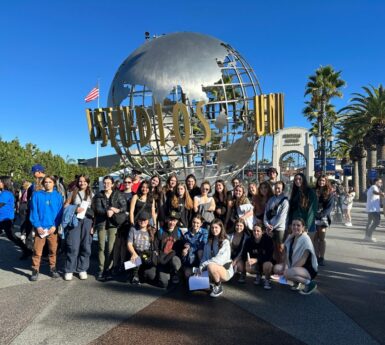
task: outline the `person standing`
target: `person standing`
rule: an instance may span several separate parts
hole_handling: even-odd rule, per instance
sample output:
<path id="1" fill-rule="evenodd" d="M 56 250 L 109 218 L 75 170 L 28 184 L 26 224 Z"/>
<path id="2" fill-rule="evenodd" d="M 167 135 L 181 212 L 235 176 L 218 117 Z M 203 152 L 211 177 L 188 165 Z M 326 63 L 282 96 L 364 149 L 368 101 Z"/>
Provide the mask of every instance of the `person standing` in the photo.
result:
<path id="1" fill-rule="evenodd" d="M 116 275 L 124 271 L 124 262 L 126 261 L 128 252 L 127 251 L 127 239 L 130 228 L 129 222 L 125 222 L 122 226 L 118 227 L 114 246 L 113 255 L 113 259 L 115 271 L 112 273 Z M 121 192 L 126 200 L 127 204 L 127 208 L 126 212 L 127 219 L 129 219 L 130 203 L 133 196 L 132 187 L 132 181 L 131 177 L 127 176 L 123 180 Z"/>
<path id="2" fill-rule="evenodd" d="M 220 219 L 224 224 L 227 218 L 227 212 L 230 202 L 228 198 L 228 193 L 225 184 L 224 180 L 220 179 L 215 182 L 215 191 L 213 196 L 215 203 L 216 207 L 214 213 L 214 215 L 216 219 Z"/>
<path id="3" fill-rule="evenodd" d="M 272 189 L 274 189 L 275 184 L 278 182 L 278 172 L 276 168 L 272 167 L 270 167 L 267 171 L 268 178 L 267 182 L 268 181 Z"/>
<path id="4" fill-rule="evenodd" d="M 330 226 L 331 222 L 331 218 L 330 215 L 333 208 L 334 202 L 334 197 L 330 183 L 326 175 L 320 175 L 317 180 L 316 185 L 316 194 L 318 198 L 318 209 L 315 222 L 316 226 L 316 232 L 313 241 L 315 252 L 317 256 L 318 264 L 320 266 L 324 266 L 324 258 L 326 247 L 326 243 L 325 239 L 327 230 Z"/>
<path id="5" fill-rule="evenodd" d="M 204 221 L 203 227 L 208 228 L 210 224 L 215 218 L 214 213 L 216 208 L 215 201 L 213 197 L 209 196 L 209 193 L 211 193 L 211 187 L 209 181 L 204 181 L 201 185 L 201 195 L 195 197 L 193 201 L 193 206 L 195 214 L 201 215 Z"/>
<path id="6" fill-rule="evenodd" d="M 133 169 L 132 172 L 132 191 L 135 195 L 136 194 L 142 181 L 141 178 L 141 176 L 142 172 L 136 169 Z"/>
<path id="7" fill-rule="evenodd" d="M 349 187 L 349 188 L 344 197 L 342 207 L 344 214 L 345 226 L 349 227 L 353 226 L 351 220 L 351 211 L 353 204 L 355 196 L 355 192 L 353 187 Z"/>
<path id="8" fill-rule="evenodd" d="M 43 190 L 42 180 L 45 176 L 45 168 L 40 164 L 36 164 L 31 167 L 31 172 L 34 178 L 33 183 L 29 187 L 27 191 L 27 202 L 26 217 L 25 221 L 22 225 L 21 229 L 27 240 L 32 232 L 32 238 L 33 236 L 32 231 L 33 227 L 30 220 L 30 214 L 31 202 L 32 196 L 35 191 Z M 30 251 L 24 251 L 22 257 L 21 255 L 20 260 L 26 260 L 32 255 L 33 251 L 29 250 Z"/>
<path id="9" fill-rule="evenodd" d="M 306 177 L 303 173 L 297 173 L 294 177 L 294 181 L 289 202 L 290 206 L 289 209 L 288 221 L 290 225 L 293 219 L 303 219 L 305 222 L 305 227 L 310 237 L 314 238 L 315 233 L 316 229 L 315 222 L 315 218 L 318 208 L 318 200 L 315 191 L 308 185 Z"/>
<path id="10" fill-rule="evenodd" d="M 87 279 L 87 271 L 89 267 L 93 234 L 93 211 L 91 207 L 91 203 L 93 195 L 90 186 L 90 180 L 88 176 L 84 175 L 80 175 L 77 179 L 75 187 L 66 201 L 64 207 L 71 205 L 75 206 L 75 215 L 78 216 L 78 214 L 85 213 L 81 219 L 78 219 L 78 225 L 72 228 L 67 228 L 65 237 L 66 249 L 65 271 L 64 280 L 68 281 L 72 280 L 74 272 L 79 274 L 79 278 L 83 280 Z M 82 208 L 87 202 L 87 209 Z"/>
<path id="11" fill-rule="evenodd" d="M 274 186 L 274 195 L 268 200 L 265 211 L 264 218 L 264 224 L 266 228 L 266 233 L 272 237 L 274 244 L 274 256 L 277 263 L 282 263 L 283 259 L 285 231 L 287 227 L 287 219 L 289 208 L 289 202 L 287 198 L 284 193 L 285 188 L 285 184 L 281 181 L 277 181 Z"/>
<path id="12" fill-rule="evenodd" d="M 42 253 L 46 242 L 48 243 L 50 274 L 52 278 L 59 278 L 60 276 L 56 268 L 56 259 L 58 240 L 57 230 L 61 220 L 63 201 L 62 197 L 54 188 L 56 181 L 54 176 L 47 176 L 43 178 L 42 182 L 44 189 L 33 193 L 31 203 L 31 207 L 30 220 L 35 230 L 36 235 L 34 240 L 34 244 L 32 262 L 32 275 L 30 279 L 32 281 L 38 281 L 39 272 Z"/>
<path id="13" fill-rule="evenodd" d="M 15 198 L 14 197 L 11 177 L 7 176 L 1 176 L 0 179 L 0 230 L 4 230 L 7 237 L 10 240 L 22 249 L 23 255 L 28 257 L 30 251 L 21 239 L 17 238 L 13 233 L 13 221 L 15 216 L 14 211 Z"/>
<path id="14" fill-rule="evenodd" d="M 364 239 L 366 241 L 372 242 L 376 242 L 376 239 L 372 235 L 376 228 L 380 224 L 381 214 L 381 207 L 380 198 L 385 196 L 385 195 L 381 190 L 382 185 L 382 181 L 379 177 L 373 180 L 373 185 L 368 189 L 367 194 L 366 212 L 368 213 L 368 219 L 366 227 L 366 231 Z"/>
<path id="15" fill-rule="evenodd" d="M 201 191 L 199 187 L 197 186 L 197 182 L 196 177 L 192 174 L 191 174 L 187 176 L 185 182 L 187 187 L 187 191 L 188 191 L 192 200 L 194 200 L 194 197 L 200 195 Z"/>
<path id="16" fill-rule="evenodd" d="M 111 278 L 111 271 L 113 260 L 113 251 L 118 225 L 114 223 L 113 216 L 116 214 L 126 213 L 127 209 L 126 199 L 121 192 L 111 189 L 113 188 L 114 180 L 112 176 L 105 176 L 103 179 L 104 190 L 95 195 L 93 199 L 93 207 L 95 214 L 95 229 L 97 230 L 99 251 L 98 249 L 99 272 L 96 277 L 97 280 L 102 281 Z M 108 239 L 107 251 L 105 253 L 106 247 L 106 235 Z"/>

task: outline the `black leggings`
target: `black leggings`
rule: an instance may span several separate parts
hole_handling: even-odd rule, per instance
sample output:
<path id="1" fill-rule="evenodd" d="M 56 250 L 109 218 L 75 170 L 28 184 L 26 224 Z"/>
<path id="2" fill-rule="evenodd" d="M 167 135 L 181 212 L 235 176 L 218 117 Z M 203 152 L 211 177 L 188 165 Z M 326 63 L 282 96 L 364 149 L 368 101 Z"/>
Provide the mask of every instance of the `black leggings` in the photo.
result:
<path id="1" fill-rule="evenodd" d="M 0 229 L 3 229 L 5 232 L 8 239 L 21 248 L 24 253 L 28 253 L 28 255 L 31 251 L 20 238 L 15 237 L 13 233 L 13 224 L 12 220 L 6 219 L 7 220 L 0 221 Z"/>

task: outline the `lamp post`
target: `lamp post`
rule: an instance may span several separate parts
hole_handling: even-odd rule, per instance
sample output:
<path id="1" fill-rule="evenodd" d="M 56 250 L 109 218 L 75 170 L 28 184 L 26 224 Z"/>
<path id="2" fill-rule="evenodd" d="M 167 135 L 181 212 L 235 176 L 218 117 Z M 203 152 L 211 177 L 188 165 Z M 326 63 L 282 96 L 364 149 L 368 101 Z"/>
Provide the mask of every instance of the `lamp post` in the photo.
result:
<path id="1" fill-rule="evenodd" d="M 326 174 L 326 141 L 324 127 L 325 107 L 325 101 L 324 97 L 321 97 L 321 106 L 319 120 L 319 132 L 321 139 L 321 148 L 322 168 L 322 172 L 325 176 Z"/>

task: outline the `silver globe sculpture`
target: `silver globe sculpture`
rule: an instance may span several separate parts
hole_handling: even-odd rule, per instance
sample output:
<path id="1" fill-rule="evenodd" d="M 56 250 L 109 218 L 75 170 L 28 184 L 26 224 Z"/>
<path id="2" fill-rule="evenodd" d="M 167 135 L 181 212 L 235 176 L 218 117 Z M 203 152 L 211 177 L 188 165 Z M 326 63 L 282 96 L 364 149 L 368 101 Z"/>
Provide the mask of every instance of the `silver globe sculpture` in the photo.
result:
<path id="1" fill-rule="evenodd" d="M 141 147 L 138 127 L 132 131 L 133 145 L 125 147 L 117 134 L 116 139 L 123 162 L 129 167 L 138 169 L 149 175 L 157 174 L 164 179 L 174 172 L 180 180 L 193 173 L 199 181 L 206 180 L 212 182 L 219 178 L 227 180 L 238 174 L 250 159 L 255 149 L 256 142 L 253 97 L 261 92 L 260 86 L 253 70 L 243 57 L 228 44 L 210 36 L 196 33 L 185 32 L 164 35 L 147 41 L 130 55 L 120 66 L 114 77 L 109 92 L 108 107 L 128 106 L 135 122 L 135 107 L 145 107 L 151 119 L 152 133 L 149 143 Z M 172 110 L 175 103 L 183 103 L 189 111 L 190 125 L 190 138 L 187 145 L 182 146 L 175 140 Z M 211 141 L 201 146 L 202 132 L 202 124 L 196 115 L 196 106 L 199 101 L 205 101 L 202 111 L 210 127 Z M 165 145 L 160 145 L 159 134 L 159 125 L 154 108 L 156 103 L 161 104 Z"/>

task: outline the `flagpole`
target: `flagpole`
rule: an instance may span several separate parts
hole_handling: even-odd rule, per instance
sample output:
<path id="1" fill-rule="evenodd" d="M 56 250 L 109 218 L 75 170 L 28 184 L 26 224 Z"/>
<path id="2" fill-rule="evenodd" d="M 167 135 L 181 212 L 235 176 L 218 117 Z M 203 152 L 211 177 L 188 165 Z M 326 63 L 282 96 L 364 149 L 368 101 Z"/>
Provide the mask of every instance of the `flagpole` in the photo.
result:
<path id="1" fill-rule="evenodd" d="M 98 168 L 99 164 L 99 143 L 97 139 L 96 141 L 96 168 Z M 100 82 L 100 78 L 98 78 L 97 81 L 97 87 L 99 91 L 99 94 L 97 100 L 97 108 L 99 108 L 100 104 L 99 105 L 100 95 L 100 85 L 99 87 Z"/>

